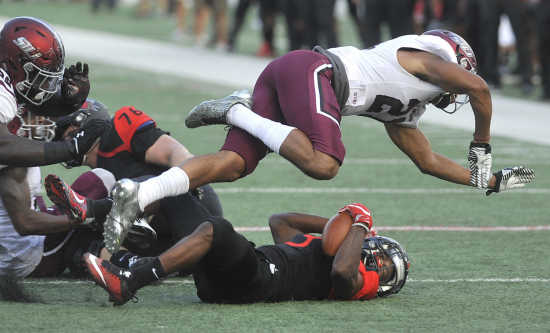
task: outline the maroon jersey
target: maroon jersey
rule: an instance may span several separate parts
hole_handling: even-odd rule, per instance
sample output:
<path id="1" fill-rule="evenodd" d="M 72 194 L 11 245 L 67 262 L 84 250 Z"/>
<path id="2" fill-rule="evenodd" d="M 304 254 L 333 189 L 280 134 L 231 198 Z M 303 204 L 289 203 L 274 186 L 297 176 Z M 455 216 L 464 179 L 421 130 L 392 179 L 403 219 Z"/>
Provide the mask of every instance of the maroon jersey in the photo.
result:
<path id="1" fill-rule="evenodd" d="M 133 178 L 146 175 L 157 175 L 166 170 L 167 168 L 145 163 L 145 153 L 149 147 L 153 145 L 159 137 L 166 133 L 156 127 L 155 121 L 145 113 L 130 106 L 126 106 L 118 110 L 113 117 L 110 129 L 102 136 L 98 153 L 97 167 L 103 168 L 112 172 L 117 180 L 123 178 Z"/>

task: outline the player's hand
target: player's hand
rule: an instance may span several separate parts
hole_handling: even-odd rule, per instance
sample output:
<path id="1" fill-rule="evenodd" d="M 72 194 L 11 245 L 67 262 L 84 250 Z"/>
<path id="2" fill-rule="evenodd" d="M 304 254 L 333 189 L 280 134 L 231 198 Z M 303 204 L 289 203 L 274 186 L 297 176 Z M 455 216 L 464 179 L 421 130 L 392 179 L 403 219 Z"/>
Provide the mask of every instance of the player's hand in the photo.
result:
<path id="1" fill-rule="evenodd" d="M 517 166 L 503 169 L 495 173 L 496 181 L 495 187 L 493 189 L 489 189 L 486 193 L 487 196 L 493 193 L 496 193 L 507 190 L 524 187 L 526 183 L 527 184 L 531 182 L 535 179 L 535 173 L 533 169 L 522 167 L 524 166 Z"/>
<path id="2" fill-rule="evenodd" d="M 74 158 L 74 160 L 67 162 L 67 166 L 73 167 L 82 165 L 83 160 L 85 155 L 89 152 L 94 145 L 101 136 L 105 130 L 105 121 L 98 119 L 93 119 L 89 121 L 74 134 L 72 138 L 68 143 L 70 146 L 70 150 Z"/>
<path id="3" fill-rule="evenodd" d="M 77 62 L 77 63 L 71 66 L 65 70 L 63 80 L 61 86 L 61 92 L 63 99 L 63 104 L 70 105 L 74 105 L 78 107 L 84 103 L 90 91 L 90 84 L 88 76 L 89 70 L 88 64 L 86 63 Z"/>
<path id="4" fill-rule="evenodd" d="M 476 143 L 472 142 L 470 145 L 468 157 L 468 163 L 470 171 L 470 183 L 471 185 L 480 189 L 484 189 L 488 187 L 488 185 L 491 175 L 491 169 L 492 161 L 491 148 L 490 144 L 486 143 Z"/>
<path id="5" fill-rule="evenodd" d="M 372 215 L 370 211 L 367 207 L 360 203 L 353 203 L 345 206 L 338 211 L 340 213 L 344 213 L 350 215 L 354 223 L 359 223 L 365 225 L 368 229 L 370 231 L 372 227 L 373 223 Z"/>

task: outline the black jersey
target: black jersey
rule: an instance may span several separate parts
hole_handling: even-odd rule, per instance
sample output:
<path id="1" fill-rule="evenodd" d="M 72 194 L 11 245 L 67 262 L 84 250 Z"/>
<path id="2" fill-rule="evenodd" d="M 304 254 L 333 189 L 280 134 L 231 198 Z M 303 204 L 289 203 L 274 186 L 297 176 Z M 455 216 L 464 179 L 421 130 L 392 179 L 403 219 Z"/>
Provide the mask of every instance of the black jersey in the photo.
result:
<path id="1" fill-rule="evenodd" d="M 106 169 L 113 173 L 116 179 L 127 178 L 133 178 L 146 175 L 158 175 L 168 168 L 162 167 L 151 164 L 145 162 L 145 153 L 149 147 L 153 145 L 159 137 L 167 133 L 156 127 L 155 121 L 145 113 L 132 107 L 128 106 L 120 109 L 116 112 L 112 120 L 110 128 L 101 137 L 97 160 L 97 167 Z"/>
<path id="2" fill-rule="evenodd" d="M 322 251 L 321 238 L 317 236 L 300 234 L 294 237 L 291 241 L 281 244 L 258 247 L 256 250 L 265 256 L 265 264 L 266 268 L 273 276 L 269 284 L 270 293 L 268 301 L 299 300 L 313 300 L 328 299 L 332 286 L 330 275 L 333 259 Z"/>

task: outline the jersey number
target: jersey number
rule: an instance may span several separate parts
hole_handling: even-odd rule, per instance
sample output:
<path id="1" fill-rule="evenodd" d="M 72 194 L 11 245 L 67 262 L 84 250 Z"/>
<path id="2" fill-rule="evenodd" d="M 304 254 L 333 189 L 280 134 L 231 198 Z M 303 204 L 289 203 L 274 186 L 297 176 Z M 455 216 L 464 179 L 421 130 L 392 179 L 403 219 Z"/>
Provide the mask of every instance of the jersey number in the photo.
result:
<path id="1" fill-rule="evenodd" d="M 124 118 L 128 123 L 130 126 L 131 122 L 130 117 L 126 112 L 123 112 L 119 115 L 118 120 L 120 120 Z M 129 108 L 129 111 L 135 115 L 137 116 L 141 116 L 143 113 L 142 111 L 137 110 L 133 108 Z"/>
<path id="2" fill-rule="evenodd" d="M 403 109 L 404 104 L 398 99 L 389 96 L 381 95 L 376 95 L 375 100 L 367 111 L 367 113 L 371 113 L 370 117 L 377 118 L 373 114 L 384 112 L 389 114 L 397 118 L 389 121 L 390 122 L 402 122 L 406 120 L 406 117 L 403 117 L 419 104 L 420 101 L 416 99 L 410 99 L 407 108 Z M 414 113 L 415 112 L 411 113 L 411 118 Z"/>

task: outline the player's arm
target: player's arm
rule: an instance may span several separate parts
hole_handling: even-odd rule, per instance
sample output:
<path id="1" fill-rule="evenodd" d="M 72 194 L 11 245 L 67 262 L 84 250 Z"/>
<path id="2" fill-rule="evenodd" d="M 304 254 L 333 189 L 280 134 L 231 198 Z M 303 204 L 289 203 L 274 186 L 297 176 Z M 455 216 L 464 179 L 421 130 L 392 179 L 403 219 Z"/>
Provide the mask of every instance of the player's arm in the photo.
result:
<path id="1" fill-rule="evenodd" d="M 422 173 L 428 174 L 444 180 L 464 185 L 471 185 L 470 180 L 470 170 L 463 167 L 461 165 L 446 157 L 433 151 L 429 141 L 419 129 L 403 127 L 395 124 L 385 124 L 386 130 L 391 139 L 397 147 L 401 150 L 412 160 Z M 493 188 L 495 184 L 495 178 L 494 176 L 489 179 L 489 187 Z"/>
<path id="2" fill-rule="evenodd" d="M 8 129 L 6 124 L 0 124 L 0 165 L 7 165 L 17 167 L 22 167 L 46 165 L 72 160 L 76 158 L 82 158 L 87 152 L 93 144 L 103 129 L 97 123 L 92 121 L 86 128 L 81 128 L 80 135 L 69 141 L 49 142 L 34 141 L 11 134 Z"/>
<path id="3" fill-rule="evenodd" d="M 346 237 L 336 253 L 332 266 L 331 276 L 335 297 L 339 299 L 351 299 L 362 287 L 364 282 L 363 277 L 359 271 L 359 265 L 361 258 L 361 248 L 367 232 L 365 227 L 356 226 L 352 226 Z"/>
<path id="4" fill-rule="evenodd" d="M 26 168 L 6 168 L 0 172 L 0 196 L 16 231 L 21 235 L 36 235 L 47 234 L 70 230 L 73 225 L 72 221 L 65 215 L 61 215 L 57 216 L 35 211 L 31 209 L 31 198 L 28 183 L 26 179 Z"/>
<path id="5" fill-rule="evenodd" d="M 307 233 L 322 233 L 324 227 L 328 220 L 329 219 L 323 217 L 312 215 L 297 213 L 282 213 L 273 215 L 269 219 L 269 225 L 272 235 L 275 244 L 282 243 L 289 241 L 297 235 Z"/>
<path id="6" fill-rule="evenodd" d="M 166 134 L 163 134 L 145 151 L 145 161 L 152 164 L 169 167 L 182 165 L 181 164 L 186 160 L 194 156 L 188 150 L 185 146 L 172 137 Z"/>
<path id="7" fill-rule="evenodd" d="M 429 82 L 443 89 L 444 91 L 459 94 L 468 94 L 475 118 L 474 142 L 483 143 L 488 143 L 490 140 L 490 128 L 492 113 L 492 102 L 489 88 L 486 83 L 481 77 L 470 72 L 453 63 L 446 61 L 435 55 L 427 52 L 419 51 L 412 51 L 400 50 L 398 56 L 400 64 L 410 73 L 425 81 Z"/>

